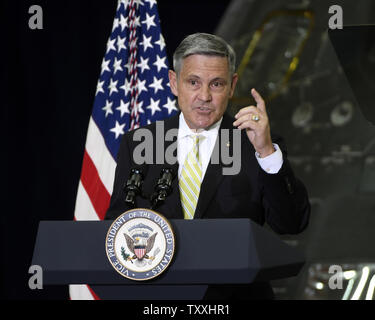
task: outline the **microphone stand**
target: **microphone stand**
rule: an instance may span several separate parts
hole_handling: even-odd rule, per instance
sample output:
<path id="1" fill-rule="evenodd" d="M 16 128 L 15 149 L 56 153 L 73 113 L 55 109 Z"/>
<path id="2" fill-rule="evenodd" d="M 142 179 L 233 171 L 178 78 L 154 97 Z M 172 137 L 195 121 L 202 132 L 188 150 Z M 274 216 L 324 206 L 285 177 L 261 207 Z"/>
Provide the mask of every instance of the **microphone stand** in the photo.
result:
<path id="1" fill-rule="evenodd" d="M 140 168 L 132 168 L 131 171 L 130 176 L 124 188 L 126 196 L 125 197 L 125 202 L 130 206 L 134 208 L 136 204 L 136 196 L 140 194 L 144 176 L 143 170 Z"/>
<path id="2" fill-rule="evenodd" d="M 172 182 L 175 176 L 174 172 L 172 168 L 163 168 L 160 173 L 160 177 L 155 187 L 155 190 L 150 199 L 151 205 L 151 209 L 155 209 L 156 208 L 164 202 L 166 198 L 172 191 Z"/>

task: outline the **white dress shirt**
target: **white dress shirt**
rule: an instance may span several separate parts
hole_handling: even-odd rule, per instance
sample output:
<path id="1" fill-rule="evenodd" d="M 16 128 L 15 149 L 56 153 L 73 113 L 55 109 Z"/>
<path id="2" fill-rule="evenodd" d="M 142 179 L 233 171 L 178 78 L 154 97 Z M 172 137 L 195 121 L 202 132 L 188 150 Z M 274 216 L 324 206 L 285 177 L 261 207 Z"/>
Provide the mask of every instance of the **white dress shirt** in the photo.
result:
<path id="1" fill-rule="evenodd" d="M 193 147 L 193 142 L 192 135 L 200 135 L 199 152 L 199 158 L 202 164 L 202 181 L 206 171 L 215 145 L 222 119 L 222 118 L 206 130 L 205 129 L 201 129 L 196 132 L 189 128 L 185 120 L 182 111 L 179 117 L 179 125 L 177 147 L 177 158 L 179 163 L 178 178 L 180 178 L 183 165 L 188 154 Z M 270 174 L 274 174 L 278 172 L 283 164 L 282 153 L 278 145 L 273 143 L 276 151 L 267 157 L 261 158 L 255 153 L 256 158 L 259 164 L 264 171 Z"/>

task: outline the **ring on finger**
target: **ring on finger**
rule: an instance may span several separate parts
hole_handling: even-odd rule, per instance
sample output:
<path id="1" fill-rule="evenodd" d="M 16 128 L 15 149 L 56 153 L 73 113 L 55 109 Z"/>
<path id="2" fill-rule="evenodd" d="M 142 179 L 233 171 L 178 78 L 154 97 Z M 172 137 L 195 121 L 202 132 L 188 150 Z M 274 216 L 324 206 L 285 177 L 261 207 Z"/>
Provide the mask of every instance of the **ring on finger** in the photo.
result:
<path id="1" fill-rule="evenodd" d="M 253 116 L 252 114 L 252 120 L 256 122 L 258 122 L 260 119 L 258 115 L 254 114 Z"/>

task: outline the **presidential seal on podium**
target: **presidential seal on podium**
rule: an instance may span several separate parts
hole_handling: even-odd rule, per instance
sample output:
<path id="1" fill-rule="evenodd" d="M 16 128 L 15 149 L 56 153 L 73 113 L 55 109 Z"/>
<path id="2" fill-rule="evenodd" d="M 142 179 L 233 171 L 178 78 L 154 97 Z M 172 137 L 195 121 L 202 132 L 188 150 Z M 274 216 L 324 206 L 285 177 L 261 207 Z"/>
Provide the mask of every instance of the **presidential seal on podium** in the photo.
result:
<path id="1" fill-rule="evenodd" d="M 113 221 L 107 233 L 105 243 L 106 253 L 109 260 L 114 269 L 123 276 L 129 279 L 139 281 L 152 279 L 163 273 L 168 267 L 173 257 L 175 250 L 175 237 L 171 225 L 165 217 L 158 213 L 150 209 L 136 208 L 125 212 Z"/>

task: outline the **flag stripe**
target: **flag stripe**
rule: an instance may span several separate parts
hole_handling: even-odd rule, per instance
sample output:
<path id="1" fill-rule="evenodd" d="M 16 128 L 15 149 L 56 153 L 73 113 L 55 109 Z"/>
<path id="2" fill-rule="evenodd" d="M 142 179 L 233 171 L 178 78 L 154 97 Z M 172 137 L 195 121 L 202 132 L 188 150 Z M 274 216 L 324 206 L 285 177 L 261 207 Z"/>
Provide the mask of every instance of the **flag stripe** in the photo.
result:
<path id="1" fill-rule="evenodd" d="M 110 195 L 101 181 L 97 170 L 95 166 L 87 152 L 85 151 L 84 155 L 82 171 L 81 176 L 81 180 L 82 184 L 86 191 L 92 203 L 94 208 L 98 215 L 99 219 L 104 219 L 107 210 L 110 202 Z"/>
<path id="2" fill-rule="evenodd" d="M 93 118 L 91 117 L 90 119 L 87 137 L 86 144 L 86 151 L 91 158 L 99 174 L 101 180 L 109 194 L 112 194 L 113 183 L 113 179 L 115 172 L 116 166 L 116 162 L 108 150 L 107 146 L 105 145 L 105 141 L 100 131 Z"/>
<path id="3" fill-rule="evenodd" d="M 75 210 L 75 220 L 88 221 L 88 220 L 92 221 L 99 220 L 98 214 L 97 214 L 89 197 L 81 182 L 80 180 L 77 195 L 76 205 Z"/>
<path id="4" fill-rule="evenodd" d="M 86 286 L 88 289 L 94 300 L 101 300 L 99 297 L 92 289 L 89 285 L 86 285 Z"/>
<path id="5" fill-rule="evenodd" d="M 89 286 L 85 285 L 70 285 L 69 289 L 70 299 L 73 300 L 100 300 L 100 299 L 93 291 Z"/>

